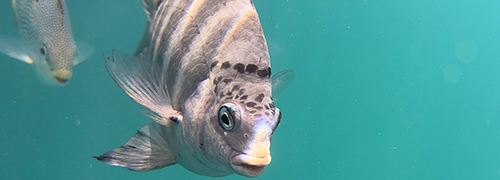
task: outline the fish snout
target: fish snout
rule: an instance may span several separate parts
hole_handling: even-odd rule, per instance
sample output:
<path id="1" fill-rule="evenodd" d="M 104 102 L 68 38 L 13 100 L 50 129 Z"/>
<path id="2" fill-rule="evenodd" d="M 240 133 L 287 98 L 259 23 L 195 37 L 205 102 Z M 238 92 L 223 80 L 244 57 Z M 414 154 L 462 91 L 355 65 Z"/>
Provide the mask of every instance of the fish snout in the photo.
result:
<path id="1" fill-rule="evenodd" d="M 62 84 L 66 84 L 68 82 L 72 75 L 72 72 L 67 70 L 57 70 L 52 72 L 52 76 L 58 83 Z"/>
<path id="2" fill-rule="evenodd" d="M 266 165 L 270 164 L 271 160 L 270 149 L 270 139 L 272 132 L 271 126 L 263 125 L 257 125 L 254 130 L 253 138 L 249 142 L 246 149 L 240 154 L 234 157 L 232 161 L 233 168 L 241 174 L 248 177 L 255 177 L 261 174 L 264 170 Z"/>

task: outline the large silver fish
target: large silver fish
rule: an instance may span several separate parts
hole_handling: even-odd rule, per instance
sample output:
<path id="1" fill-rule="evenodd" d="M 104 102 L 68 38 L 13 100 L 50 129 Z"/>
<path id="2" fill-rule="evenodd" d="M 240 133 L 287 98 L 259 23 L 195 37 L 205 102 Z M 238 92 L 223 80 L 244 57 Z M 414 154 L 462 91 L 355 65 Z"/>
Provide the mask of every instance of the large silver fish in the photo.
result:
<path id="1" fill-rule="evenodd" d="M 281 118 L 281 112 L 273 103 L 272 95 L 273 87 L 285 88 L 292 80 L 295 74 L 289 70 L 281 72 L 272 80 L 269 53 L 257 13 L 251 0 L 142 0 L 148 17 L 148 25 L 138 48 L 132 57 L 114 50 L 112 57 L 105 57 L 106 66 L 114 80 L 132 99 L 149 110 L 147 114 L 154 122 L 141 128 L 127 143 L 116 149 L 95 158 L 111 165 L 122 166 L 134 171 L 149 171 L 178 163 L 187 169 L 197 174 L 216 177 L 237 174 L 249 177 L 255 177 L 261 174 L 271 161 L 270 149 L 271 137 Z"/>
<path id="2" fill-rule="evenodd" d="M 74 40 L 70 23 L 69 14 L 65 0 L 13 0 L 12 3 L 18 29 L 20 33 L 21 37 L 5 36 L 0 36 L 0 52 L 27 63 L 34 64 L 36 69 L 42 80 L 49 84 L 54 84 L 65 85 L 72 76 L 72 67 L 88 58 L 94 52 L 91 46 L 84 44 L 77 46 Z"/>

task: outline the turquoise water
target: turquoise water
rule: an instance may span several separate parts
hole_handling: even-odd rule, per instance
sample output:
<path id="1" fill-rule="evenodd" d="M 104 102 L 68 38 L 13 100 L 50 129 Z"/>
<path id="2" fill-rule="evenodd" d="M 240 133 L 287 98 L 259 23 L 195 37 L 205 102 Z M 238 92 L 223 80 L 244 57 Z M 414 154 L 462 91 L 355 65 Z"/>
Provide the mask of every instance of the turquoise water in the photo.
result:
<path id="1" fill-rule="evenodd" d="M 283 113 L 282 123 L 274 135 L 271 150 L 273 161 L 259 179 L 500 179 L 500 1 L 487 0 L 471 1 L 431 0 L 409 1 L 390 0 L 386 1 L 364 0 L 339 1 L 335 0 L 254 0 L 269 44 L 274 72 L 285 69 L 294 69 L 296 76 L 295 80 L 277 100 L 276 105 Z M 0 179 L 210 179 L 189 172 L 178 165 L 145 173 L 137 173 L 96 161 L 90 156 L 99 155 L 123 144 L 141 127 L 151 121 L 139 114 L 141 107 L 127 97 L 112 80 L 105 69 L 101 53 L 110 53 L 111 49 L 132 53 L 142 36 L 146 20 L 140 0 L 94 0 L 82 1 L 68 0 L 75 40 L 95 44 L 96 52 L 89 60 L 75 67 L 74 77 L 66 87 L 50 87 L 39 81 L 31 67 L 0 54 Z M 0 1 L 0 34 L 17 34 L 9 1 Z M 233 175 L 222 179 L 244 179 Z"/>

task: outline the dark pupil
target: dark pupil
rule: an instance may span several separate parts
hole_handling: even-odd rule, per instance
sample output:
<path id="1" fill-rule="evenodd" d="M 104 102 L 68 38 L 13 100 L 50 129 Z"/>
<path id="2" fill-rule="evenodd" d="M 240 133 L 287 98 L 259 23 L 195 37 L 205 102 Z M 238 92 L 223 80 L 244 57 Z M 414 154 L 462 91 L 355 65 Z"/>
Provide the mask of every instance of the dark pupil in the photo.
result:
<path id="1" fill-rule="evenodd" d="M 46 53 L 44 48 L 41 48 L 40 51 L 42 54 L 43 55 L 47 54 Z"/>
<path id="2" fill-rule="evenodd" d="M 230 123 L 228 117 L 228 115 L 227 114 L 223 114 L 221 118 L 221 120 L 225 125 L 229 125 Z"/>

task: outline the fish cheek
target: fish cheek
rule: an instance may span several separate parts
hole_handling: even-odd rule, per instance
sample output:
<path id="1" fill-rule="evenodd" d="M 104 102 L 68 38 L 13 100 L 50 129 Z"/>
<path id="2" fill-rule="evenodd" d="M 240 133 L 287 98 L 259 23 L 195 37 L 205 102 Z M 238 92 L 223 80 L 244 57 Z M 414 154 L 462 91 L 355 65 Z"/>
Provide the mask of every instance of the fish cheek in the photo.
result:
<path id="1" fill-rule="evenodd" d="M 245 124 L 239 119 L 236 121 L 240 121 L 238 126 L 236 130 L 230 131 L 225 130 L 220 124 L 218 117 L 214 118 L 216 119 L 211 119 L 211 125 L 212 125 L 215 132 L 226 145 L 233 150 L 235 150 L 241 152 L 244 150 L 250 135 L 249 136 L 247 125 L 243 125 Z"/>
<path id="2" fill-rule="evenodd" d="M 211 169 L 218 169 L 218 171 L 225 169 L 229 169 L 232 156 L 233 148 L 227 144 L 225 140 L 222 136 L 218 130 L 222 129 L 219 124 L 212 123 L 215 121 L 218 121 L 218 117 L 215 115 L 206 119 L 205 123 L 202 128 L 199 129 L 198 136 L 198 144 L 196 144 L 196 150 L 199 151 L 194 153 L 197 160 L 203 164 L 203 166 L 207 167 Z"/>
<path id="3" fill-rule="evenodd" d="M 214 132 L 214 128 L 210 125 L 207 125 L 200 129 L 198 144 L 198 148 L 202 155 L 202 157 L 198 157 L 199 162 L 204 162 L 204 161 L 200 159 L 206 159 L 210 162 L 205 162 L 204 165 L 209 166 L 213 164 L 220 164 L 221 159 L 228 159 L 225 157 L 220 157 L 221 154 L 226 154 L 224 146 L 227 146 L 223 141 L 222 137 L 219 136 L 218 133 Z M 215 115 L 214 117 L 209 119 L 216 119 Z M 218 165 L 214 165 L 212 166 L 216 166 Z"/>

